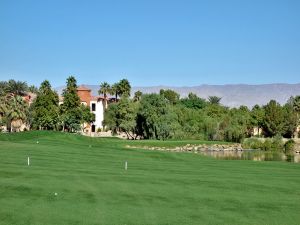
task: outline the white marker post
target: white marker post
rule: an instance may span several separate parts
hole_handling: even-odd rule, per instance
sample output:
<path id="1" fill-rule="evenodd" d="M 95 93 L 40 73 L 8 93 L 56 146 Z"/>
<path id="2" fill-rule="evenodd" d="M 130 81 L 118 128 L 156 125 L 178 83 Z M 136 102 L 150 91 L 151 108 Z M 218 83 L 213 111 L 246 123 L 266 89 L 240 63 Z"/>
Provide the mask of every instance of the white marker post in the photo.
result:
<path id="1" fill-rule="evenodd" d="M 29 156 L 27 160 L 28 166 L 30 166 L 30 160 Z"/>
<path id="2" fill-rule="evenodd" d="M 126 160 L 125 162 L 125 170 L 127 170 L 128 166 L 128 164 Z"/>

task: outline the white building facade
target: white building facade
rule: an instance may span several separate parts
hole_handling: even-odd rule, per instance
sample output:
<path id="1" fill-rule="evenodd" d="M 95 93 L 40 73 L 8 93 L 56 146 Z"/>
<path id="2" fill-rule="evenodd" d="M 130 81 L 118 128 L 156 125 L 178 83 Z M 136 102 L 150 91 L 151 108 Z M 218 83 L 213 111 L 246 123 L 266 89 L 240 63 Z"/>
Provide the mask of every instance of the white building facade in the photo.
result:
<path id="1" fill-rule="evenodd" d="M 89 89 L 84 86 L 79 86 L 77 89 L 77 93 L 80 99 L 82 105 L 90 106 L 89 107 L 91 112 L 95 114 L 95 120 L 93 123 L 89 124 L 82 124 L 82 129 L 85 135 L 86 134 L 90 134 L 92 135 L 96 133 L 104 130 L 104 126 L 103 123 L 104 119 L 105 103 L 106 105 L 104 98 L 100 96 L 92 96 L 91 91 L 91 89 Z M 63 104 L 63 99 L 61 99 L 59 104 Z"/>

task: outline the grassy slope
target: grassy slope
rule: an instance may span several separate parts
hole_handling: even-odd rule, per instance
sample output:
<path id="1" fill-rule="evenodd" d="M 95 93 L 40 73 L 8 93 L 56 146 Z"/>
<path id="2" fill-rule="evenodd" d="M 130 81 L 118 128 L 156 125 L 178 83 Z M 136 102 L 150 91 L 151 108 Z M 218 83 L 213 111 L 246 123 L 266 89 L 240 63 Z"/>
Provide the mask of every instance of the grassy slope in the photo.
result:
<path id="1" fill-rule="evenodd" d="M 66 224 L 198 224 L 300 224 L 300 164 L 293 164 L 282 162 L 222 161 L 193 154 L 183 153 L 174 153 L 127 149 L 122 148 L 129 142 L 112 139 L 94 139 L 75 135 L 47 132 L 28 132 L 30 133 L 0 135 L 0 224 L 18 225 L 25 224 L 31 225 Z M 128 172 L 124 171 L 124 163 L 127 159 L 129 168 Z M 31 167 L 26 166 L 27 156 L 31 157 Z"/>

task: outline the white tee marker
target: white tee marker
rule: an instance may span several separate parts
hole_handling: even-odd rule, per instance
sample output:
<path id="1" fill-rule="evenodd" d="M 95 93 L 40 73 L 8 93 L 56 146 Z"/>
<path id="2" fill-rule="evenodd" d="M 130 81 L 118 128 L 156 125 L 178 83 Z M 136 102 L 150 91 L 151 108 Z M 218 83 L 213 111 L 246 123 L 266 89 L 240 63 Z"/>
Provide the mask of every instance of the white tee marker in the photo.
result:
<path id="1" fill-rule="evenodd" d="M 128 164 L 126 160 L 125 162 L 125 170 L 129 169 L 128 168 Z"/>
<path id="2" fill-rule="evenodd" d="M 28 166 L 30 166 L 30 158 L 28 156 L 27 161 Z"/>

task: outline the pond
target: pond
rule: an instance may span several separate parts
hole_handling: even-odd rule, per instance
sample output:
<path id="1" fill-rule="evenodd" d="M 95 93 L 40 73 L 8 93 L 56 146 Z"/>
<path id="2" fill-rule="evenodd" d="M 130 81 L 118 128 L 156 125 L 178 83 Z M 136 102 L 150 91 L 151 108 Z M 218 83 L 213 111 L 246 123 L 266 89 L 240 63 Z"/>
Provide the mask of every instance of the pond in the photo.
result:
<path id="1" fill-rule="evenodd" d="M 215 151 L 211 150 L 213 151 L 205 151 L 201 152 L 201 154 L 219 159 L 228 160 L 243 160 L 264 161 L 284 161 L 296 163 L 300 163 L 300 154 L 294 153 L 296 154 L 290 155 L 285 155 L 284 153 L 278 152 L 269 152 L 257 150 L 253 150 L 235 151 Z"/>

